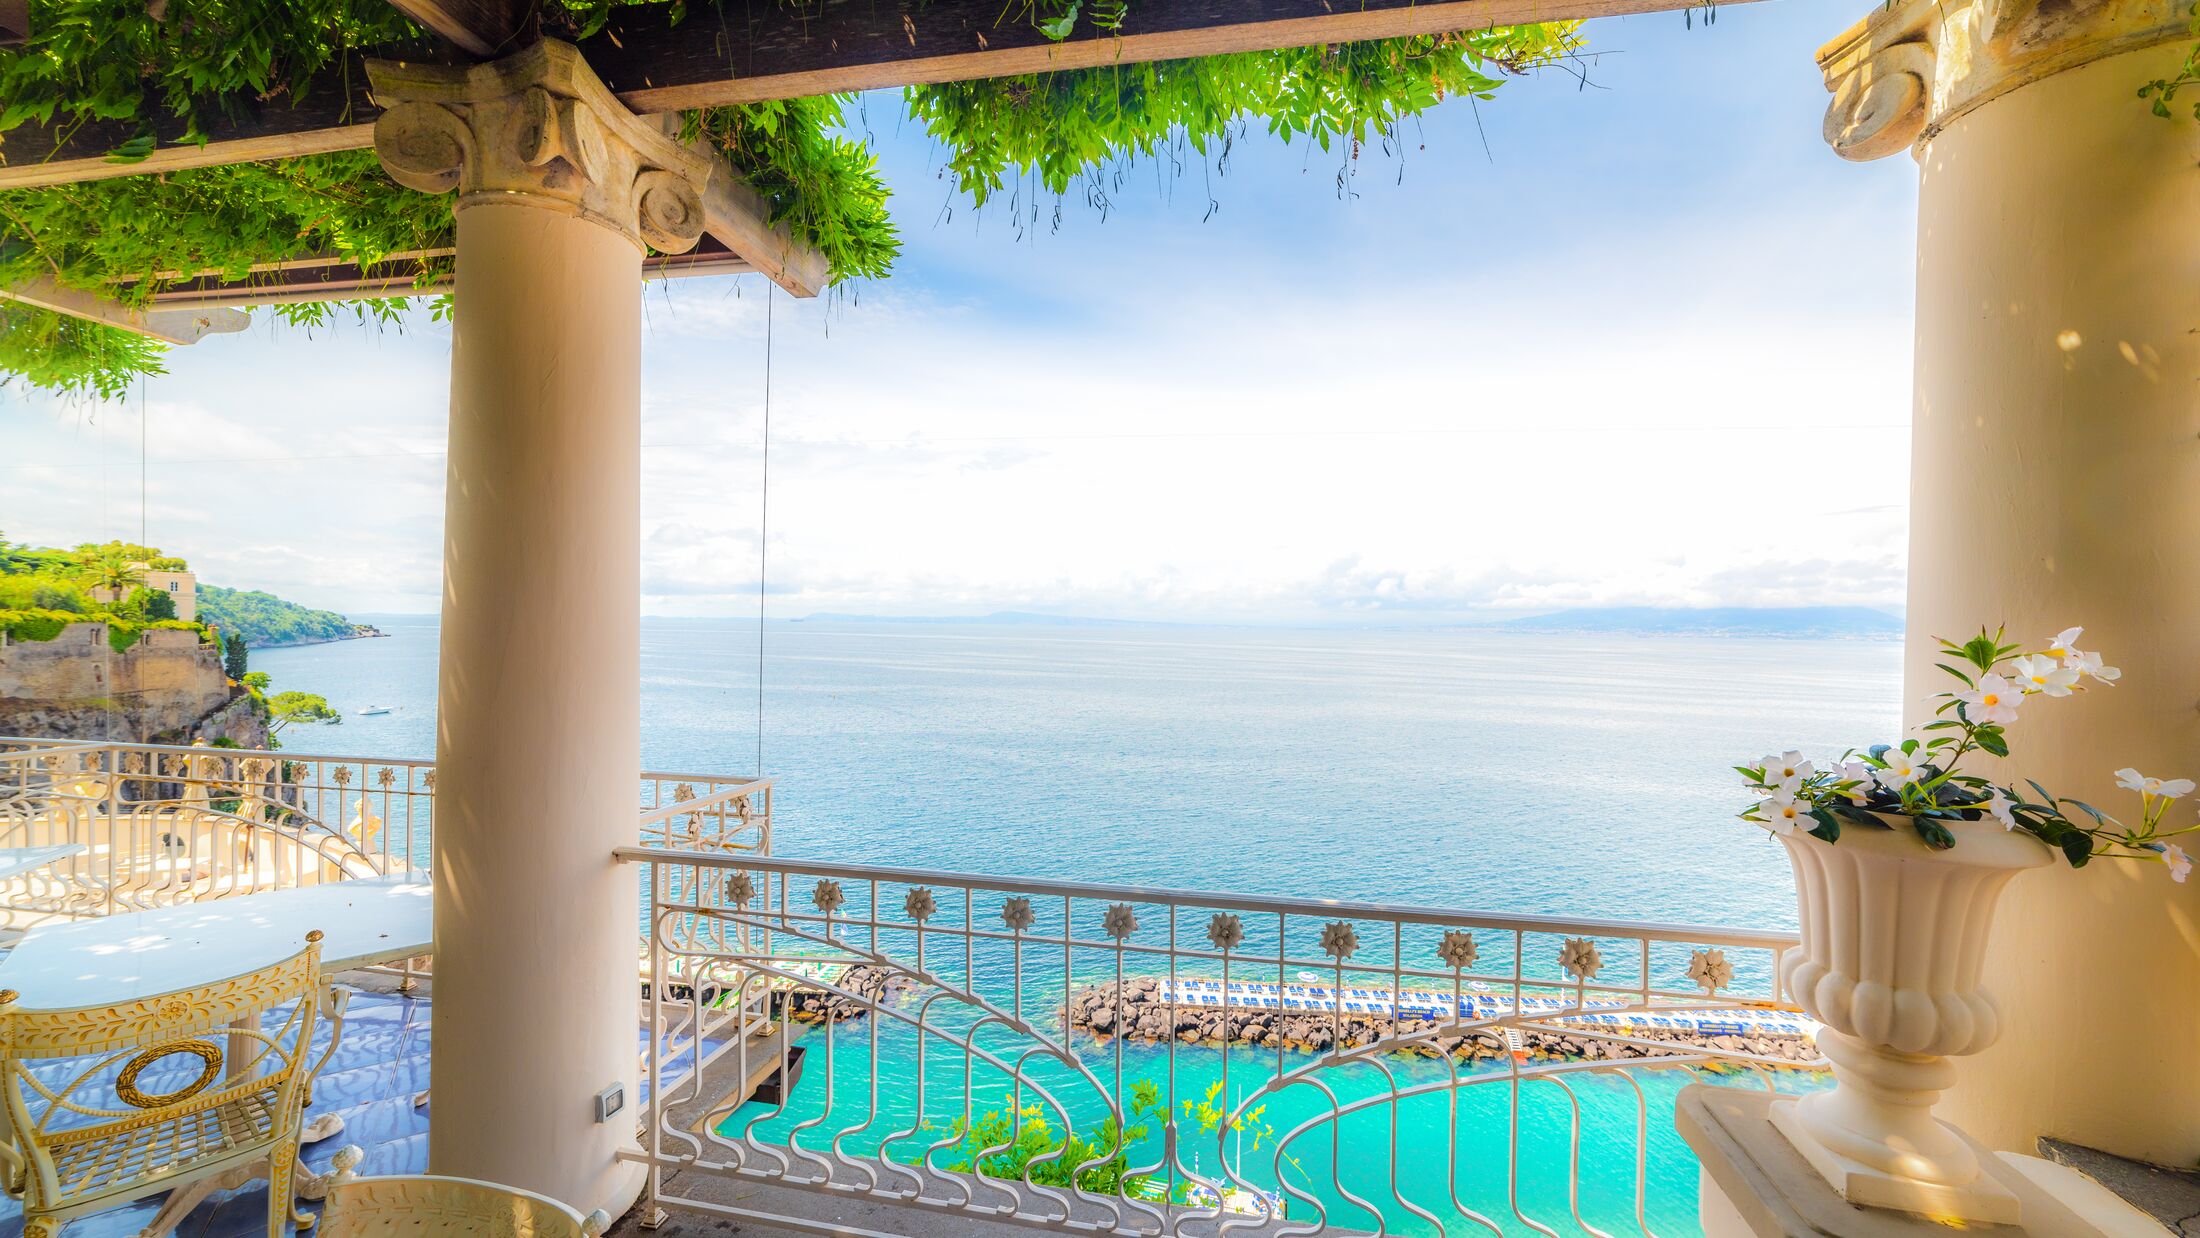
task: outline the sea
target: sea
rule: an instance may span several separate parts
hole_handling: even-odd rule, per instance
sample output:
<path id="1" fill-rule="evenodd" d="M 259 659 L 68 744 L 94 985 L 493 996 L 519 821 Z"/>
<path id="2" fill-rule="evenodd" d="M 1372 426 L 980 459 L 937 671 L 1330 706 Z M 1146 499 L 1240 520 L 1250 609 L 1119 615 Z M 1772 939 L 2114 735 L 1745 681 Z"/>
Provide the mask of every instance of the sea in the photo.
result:
<path id="1" fill-rule="evenodd" d="M 1793 929 L 1794 887 L 1781 849 L 1735 816 L 1749 801 L 1731 767 L 1791 748 L 1823 756 L 1898 736 L 1901 646 L 1894 641 L 1524 632 L 1487 628 L 1343 629 L 976 623 L 645 619 L 641 634 L 642 749 L 645 768 L 773 777 L 775 855 L 986 874 L 1716 927 Z M 1261 1122 L 1180 1146 L 1178 1178 L 1217 1177 L 1220 1139 L 1235 1138 L 1240 1182 L 1266 1190 L 1290 1185 L 1289 1216 L 1402 1235 L 1502 1231 L 1697 1233 L 1695 1161 L 1671 1127 L 1672 1093 L 1693 1079 L 1673 1070 L 1428 1090 L 1323 1124 L 1330 1100 L 1305 1087 L 1269 1096 Z M 253 653 L 277 688 L 322 692 L 345 717 L 340 725 L 290 731 L 287 746 L 316 753 L 433 758 L 437 624 L 432 617 L 375 616 L 386 637 Z M 811 1068 L 784 1107 L 746 1106 L 726 1131 L 818 1149 L 852 1125 L 839 1150 L 911 1161 L 951 1133 L 909 1099 L 920 1070 L 914 1038 L 854 1022 L 812 1032 Z M 1233 1103 L 1275 1076 L 1278 1056 L 1189 1046 L 1118 1045 L 1085 1037 L 1079 1052 L 1114 1091 L 1166 1077 L 1183 1104 L 1216 1087 Z M 1402 1059 L 1324 1081 L 1343 1105 L 1442 1082 L 1442 1064 Z M 933 1046 L 920 1069 L 932 1095 L 960 1095 L 962 1064 Z M 1163 1164 L 1160 1134 L 1134 1142 L 1133 1166 Z M 1803 1090 L 1822 1081 L 1787 1071 L 1772 1086 Z M 1309 1124 L 1278 1159 L 1274 1139 Z M 1096 1120 L 1066 1101 L 1071 1126 Z"/>

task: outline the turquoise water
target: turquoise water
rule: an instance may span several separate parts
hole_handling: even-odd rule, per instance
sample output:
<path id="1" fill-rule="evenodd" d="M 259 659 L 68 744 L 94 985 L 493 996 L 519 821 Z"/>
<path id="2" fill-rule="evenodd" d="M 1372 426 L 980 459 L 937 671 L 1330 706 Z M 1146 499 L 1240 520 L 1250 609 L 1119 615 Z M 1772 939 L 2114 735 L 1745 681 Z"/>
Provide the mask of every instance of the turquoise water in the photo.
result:
<path id="1" fill-rule="evenodd" d="M 776 779 L 775 852 L 784 856 L 1143 885 L 1752 928 L 1793 927 L 1793 885 L 1778 847 L 1732 818 L 1742 802 L 1729 766 L 1786 747 L 1830 751 L 1896 734 L 1900 653 L 1895 643 L 1533 635 L 1480 631 L 1329 631 L 774 623 L 766 633 L 764 769 Z M 1292 1145 L 1284 1178 L 1320 1199 L 1332 1224 L 1373 1230 L 1377 1219 L 1350 1199 L 1377 1201 L 1392 1233 L 1436 1232 L 1393 1197 L 1388 1182 L 1394 1117 L 1401 1195 L 1458 1233 L 1473 1226 L 1451 1209 L 1444 1162 L 1455 1163 L 1461 1203 L 1521 1234 L 1505 1191 L 1514 1084 L 1493 1081 L 1442 1094 L 1389 1104 L 1312 1130 Z M 1643 1216 L 1659 1235 L 1695 1230 L 1695 1165 L 1671 1129 L 1670 1095 L 1688 1080 L 1676 1071 L 1520 1083 L 1521 1210 L 1571 1233 L 1567 1167 L 1577 1103 L 1582 1154 L 1581 1216 L 1608 1232 L 1635 1232 L 1638 1083 L 1647 1103 Z M 888 1019 L 810 1032 L 811 1068 L 785 1113 L 743 1112 L 733 1124 L 768 1142 L 827 1112 L 832 1120 L 793 1139 L 814 1151 L 851 1126 L 841 1150 L 913 1159 L 963 1111 L 963 1057 L 931 1042 L 924 1113 L 915 1112 L 916 1036 Z M 757 741 L 755 628 L 733 622 L 648 620 L 643 627 L 643 752 L 648 767 L 707 773 L 752 773 Z M 303 751 L 433 756 L 434 622 L 391 617 L 391 638 L 255 654 L 279 687 L 321 691 L 351 717 L 340 727 L 291 735 Z M 1101 1086 L 1059 1080 L 1072 1121 L 1089 1127 L 1117 1088 L 1172 1078 L 1177 1099 L 1198 1098 L 1224 1077 L 1225 1053 L 1214 1048 L 1125 1045 L 1119 1072 L 1113 1043 L 1072 1036 Z M 1319 1073 L 1340 1103 L 1442 1078 L 1442 1063 L 1390 1057 Z M 1240 1048 L 1227 1055 L 1231 1099 L 1311 1060 Z M 1331 1104 L 1312 1082 L 1269 1096 L 1265 1125 L 1283 1133 Z M 1184 1139 L 1181 1170 L 1219 1177 L 1216 1136 Z M 1246 1179 L 1272 1188 L 1271 1150 L 1238 1156 Z M 982 1114 L 1009 1085 L 980 1073 L 970 1085 Z M 1159 1163 L 1152 1138 L 1131 1159 Z M 883 1085 L 872 1108 L 872 1054 Z"/>

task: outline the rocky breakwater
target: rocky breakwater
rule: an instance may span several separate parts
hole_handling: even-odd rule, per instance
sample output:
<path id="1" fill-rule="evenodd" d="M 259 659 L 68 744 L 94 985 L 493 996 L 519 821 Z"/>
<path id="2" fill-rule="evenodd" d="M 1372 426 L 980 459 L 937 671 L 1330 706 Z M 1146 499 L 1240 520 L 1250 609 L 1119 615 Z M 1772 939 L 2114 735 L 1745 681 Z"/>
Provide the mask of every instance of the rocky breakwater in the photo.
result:
<path id="1" fill-rule="evenodd" d="M 1391 1038 L 1422 1038 L 1399 1051 L 1469 1061 L 1497 1059 L 1514 1050 L 1514 1041 L 1504 1029 L 1488 1028 L 1442 1035 L 1437 1018 L 1407 1014 L 1343 1012 L 1170 1004 L 1165 984 L 1149 977 L 1122 981 L 1083 989 L 1070 1000 L 1070 1024 L 1103 1038 L 1120 1036 L 1154 1043 L 1174 1039 L 1185 1044 L 1244 1044 L 1317 1052 L 1363 1047 Z M 1628 1033 L 1633 1039 L 1666 1041 L 1685 1048 L 1752 1055 L 1802 1063 L 1817 1061 L 1815 1046 L 1805 1038 L 1770 1034 L 1703 1035 L 1648 1029 Z M 1526 1028 L 1514 1030 L 1520 1052 L 1532 1059 L 1577 1060 L 1632 1060 L 1661 1055 L 1651 1050 L 1586 1034 Z"/>
<path id="2" fill-rule="evenodd" d="M 849 968 L 836 983 L 837 992 L 804 988 L 793 990 L 786 999 L 789 1018 L 806 1023 L 834 1023 L 865 1016 L 874 1006 L 883 1005 L 909 984 L 882 967 L 858 966 Z"/>

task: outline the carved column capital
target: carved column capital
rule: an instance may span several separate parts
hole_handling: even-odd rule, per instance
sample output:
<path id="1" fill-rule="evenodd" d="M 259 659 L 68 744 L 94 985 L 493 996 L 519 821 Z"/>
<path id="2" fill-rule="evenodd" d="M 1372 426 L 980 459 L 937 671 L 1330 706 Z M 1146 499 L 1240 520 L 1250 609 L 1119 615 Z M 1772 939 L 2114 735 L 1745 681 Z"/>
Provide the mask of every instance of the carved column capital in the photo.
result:
<path id="1" fill-rule="evenodd" d="M 1824 123 L 1824 138 L 1841 157 L 1862 162 L 1921 145 L 1968 111 L 2020 86 L 2098 59 L 2187 37 L 2185 0 L 1892 0 L 1821 48 L 1816 57 L 1833 98 Z"/>
<path id="2" fill-rule="evenodd" d="M 572 45 L 547 38 L 503 60 L 466 67 L 375 61 L 367 67 L 376 98 L 384 109 L 375 124 L 375 148 L 385 169 L 398 183 L 426 192 L 459 191 L 458 206 L 514 199 L 596 221 L 662 253 L 691 250 L 705 227 L 702 192 L 713 172 L 712 160 L 684 146 L 655 120 L 635 116 L 611 94 Z"/>

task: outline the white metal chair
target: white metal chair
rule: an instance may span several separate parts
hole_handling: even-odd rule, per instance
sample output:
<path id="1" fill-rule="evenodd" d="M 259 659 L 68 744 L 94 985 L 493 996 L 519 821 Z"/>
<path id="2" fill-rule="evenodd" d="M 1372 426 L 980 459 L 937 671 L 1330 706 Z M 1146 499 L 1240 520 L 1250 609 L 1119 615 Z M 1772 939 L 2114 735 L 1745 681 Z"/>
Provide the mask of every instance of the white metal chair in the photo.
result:
<path id="1" fill-rule="evenodd" d="M 14 991 L 0 991 L 0 1161 L 7 1191 L 24 1204 L 24 1238 L 53 1238 L 68 1220 L 219 1175 L 244 1176 L 264 1160 L 270 1182 L 268 1233 L 276 1238 L 313 1219 L 294 1212 L 292 1183 L 312 1067 L 308 1059 L 319 1002 L 319 932 L 312 932 L 303 951 L 272 966 L 212 984 L 109 1006 L 53 1011 L 16 1010 Z M 196 1075 L 158 1065 L 177 1058 L 197 1061 Z M 263 1016 L 281 1010 L 281 1026 L 266 1031 Z"/>
<path id="2" fill-rule="evenodd" d="M 471 1238 L 596 1238 L 607 1230 L 610 1219 L 599 1209 L 584 1217 L 568 1205 L 535 1193 L 471 1179 L 430 1175 L 358 1177 L 354 1172 L 364 1155 L 357 1146 L 347 1146 L 336 1153 L 319 1232 L 321 1238 L 371 1238 L 399 1234 L 424 1237 L 465 1235 Z"/>

